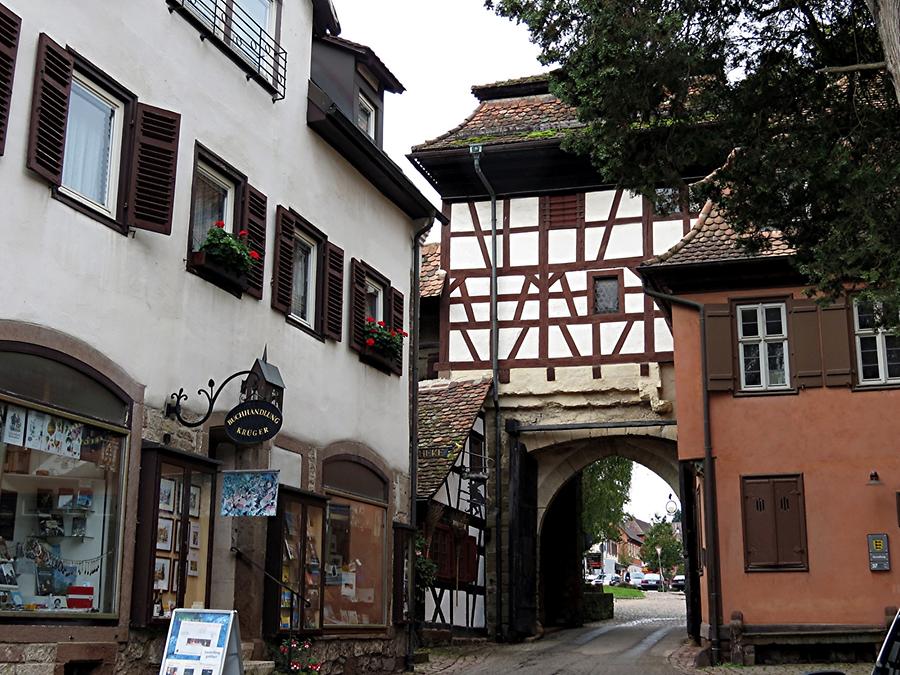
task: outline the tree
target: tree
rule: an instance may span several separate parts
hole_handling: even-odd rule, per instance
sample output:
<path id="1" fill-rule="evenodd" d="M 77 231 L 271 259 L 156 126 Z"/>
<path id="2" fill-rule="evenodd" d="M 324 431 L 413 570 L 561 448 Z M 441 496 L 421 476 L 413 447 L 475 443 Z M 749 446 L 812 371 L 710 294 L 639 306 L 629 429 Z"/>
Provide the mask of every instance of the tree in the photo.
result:
<path id="1" fill-rule="evenodd" d="M 594 463 L 584 470 L 582 474 L 582 526 L 585 533 L 586 547 L 605 540 L 619 540 L 619 528 L 625 516 L 624 506 L 628 499 L 631 483 L 632 461 L 621 457 L 608 457 Z"/>
<path id="2" fill-rule="evenodd" d="M 563 148 L 588 155 L 601 176 L 652 199 L 662 211 L 689 201 L 696 207 L 711 197 L 749 251 L 767 248 L 775 229 L 796 249 L 795 264 L 811 285 L 828 298 L 838 297 L 850 282 L 864 289 L 863 298 L 900 307 L 900 175 L 900 26 L 900 0 L 524 0 L 486 0 L 489 7 L 528 26 L 543 63 L 559 65 L 551 80 L 552 91 L 575 107 L 584 126 L 566 133 Z M 880 318 L 887 324 L 900 322 L 895 311 Z M 697 180 L 718 168 L 712 179 Z"/>
<path id="3" fill-rule="evenodd" d="M 682 560 L 682 545 L 675 537 L 672 525 L 663 518 L 655 517 L 649 529 L 645 532 L 644 539 L 640 552 L 643 564 L 653 572 L 664 574 L 660 569 L 660 559 L 662 563 L 662 571 L 669 571 L 677 566 Z M 656 548 L 658 547 L 662 550 L 658 555 Z"/>

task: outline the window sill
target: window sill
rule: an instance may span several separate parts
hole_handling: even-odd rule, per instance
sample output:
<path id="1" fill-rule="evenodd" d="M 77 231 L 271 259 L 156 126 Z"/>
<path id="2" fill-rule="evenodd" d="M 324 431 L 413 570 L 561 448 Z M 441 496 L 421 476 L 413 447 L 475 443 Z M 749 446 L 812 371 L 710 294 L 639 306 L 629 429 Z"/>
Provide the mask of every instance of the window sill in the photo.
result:
<path id="1" fill-rule="evenodd" d="M 240 299 L 242 294 L 247 288 L 248 283 L 246 274 L 237 274 L 212 260 L 202 250 L 189 253 L 188 270 Z"/>
<path id="2" fill-rule="evenodd" d="M 809 569 L 808 566 L 799 567 L 795 566 L 786 566 L 782 567 L 745 567 L 745 573 L 774 573 L 782 572 L 793 573 L 800 572 L 809 573 Z"/>
<path id="3" fill-rule="evenodd" d="M 286 323 L 296 328 L 309 335 L 313 338 L 323 343 L 327 340 L 322 335 L 306 324 L 291 315 L 286 315 Z"/>
<path id="4" fill-rule="evenodd" d="M 800 392 L 798 388 L 792 388 L 788 389 L 769 390 L 759 391 L 755 391 L 737 390 L 733 392 L 733 396 L 737 398 L 740 397 L 753 397 L 776 396 L 796 395 Z"/>
<path id="5" fill-rule="evenodd" d="M 850 388 L 855 392 L 876 391 L 893 390 L 900 389 L 900 382 L 896 382 L 892 383 L 856 383 Z"/>
<path id="6" fill-rule="evenodd" d="M 114 230 L 120 234 L 127 236 L 128 232 L 127 226 L 104 214 L 88 206 L 82 202 L 68 195 L 56 187 L 51 187 L 51 194 L 54 199 L 63 203 L 84 215 Z"/>

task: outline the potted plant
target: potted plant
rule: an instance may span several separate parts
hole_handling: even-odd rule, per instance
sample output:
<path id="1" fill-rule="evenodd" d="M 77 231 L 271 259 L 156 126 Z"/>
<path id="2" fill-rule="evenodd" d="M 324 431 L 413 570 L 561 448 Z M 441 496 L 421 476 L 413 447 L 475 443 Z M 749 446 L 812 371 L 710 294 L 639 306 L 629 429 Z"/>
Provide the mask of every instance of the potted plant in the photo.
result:
<path id="1" fill-rule="evenodd" d="M 275 668 L 277 673 L 292 673 L 298 675 L 311 675 L 321 672 L 322 663 L 313 660 L 311 653 L 312 645 L 309 639 L 291 637 L 283 641 L 275 656 Z"/>
<path id="2" fill-rule="evenodd" d="M 364 353 L 375 363 L 389 369 L 396 362 L 402 358 L 403 340 L 409 335 L 402 328 L 394 327 L 388 327 L 384 321 L 377 320 L 372 317 L 367 317 L 364 330 L 364 340 L 365 348 Z"/>
<path id="3" fill-rule="evenodd" d="M 191 267 L 202 276 L 239 297 L 247 287 L 247 274 L 254 265 L 259 263 L 262 257 L 260 253 L 250 248 L 247 242 L 248 232 L 244 229 L 236 234 L 226 231 L 224 221 L 219 220 L 215 222 L 197 251 L 191 252 Z"/>

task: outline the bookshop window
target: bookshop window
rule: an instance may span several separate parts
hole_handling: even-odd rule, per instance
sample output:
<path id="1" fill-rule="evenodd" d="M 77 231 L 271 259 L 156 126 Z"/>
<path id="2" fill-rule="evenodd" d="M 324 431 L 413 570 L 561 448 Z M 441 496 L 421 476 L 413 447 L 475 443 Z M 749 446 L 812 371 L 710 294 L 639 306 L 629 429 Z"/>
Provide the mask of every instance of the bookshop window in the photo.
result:
<path id="1" fill-rule="evenodd" d="M 267 562 L 269 575 L 282 581 L 280 586 L 267 579 L 267 633 L 272 634 L 290 631 L 317 631 L 321 629 L 322 601 L 322 564 L 324 541 L 325 498 L 289 488 L 284 485 L 280 487 L 278 517 L 270 520 L 269 525 Z"/>
<path id="2" fill-rule="evenodd" d="M 33 354 L 0 351 L 0 616 L 52 615 L 59 618 L 109 617 L 117 613 L 117 571 L 120 558 L 122 473 L 127 436 L 127 403 L 84 373 L 66 364 Z"/>
<path id="3" fill-rule="evenodd" d="M 387 515 L 387 482 L 375 472 L 362 464 L 348 460 L 337 460 L 326 463 L 324 482 L 329 495 L 325 560 L 324 625 L 378 626 L 386 624 L 386 581 L 388 577 L 386 525 Z"/>
<path id="4" fill-rule="evenodd" d="M 212 502 L 215 491 L 215 473 L 218 463 L 201 456 L 195 458 L 180 452 L 145 445 L 142 454 L 142 483 L 135 561 L 136 570 L 133 613 L 135 621 L 144 624 L 168 620 L 176 608 L 208 608 L 213 530 Z"/>

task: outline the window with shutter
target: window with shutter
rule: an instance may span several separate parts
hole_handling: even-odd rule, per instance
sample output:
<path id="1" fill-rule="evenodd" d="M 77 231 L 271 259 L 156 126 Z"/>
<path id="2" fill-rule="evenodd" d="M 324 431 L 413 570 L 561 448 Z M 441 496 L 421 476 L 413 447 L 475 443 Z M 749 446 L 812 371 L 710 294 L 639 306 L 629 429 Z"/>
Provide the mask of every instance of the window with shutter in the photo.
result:
<path id="1" fill-rule="evenodd" d="M 823 387 L 822 363 L 819 333 L 819 318 L 818 305 L 812 301 L 795 301 L 791 302 L 790 313 L 790 333 L 791 353 L 795 386 L 806 388 Z"/>
<path id="2" fill-rule="evenodd" d="M 4 155 L 12 92 L 18 46 L 21 27 L 21 18 L 0 3 L 0 156 Z"/>
<path id="3" fill-rule="evenodd" d="M 403 330 L 404 324 L 404 294 L 395 288 L 390 287 L 390 305 L 391 309 L 390 316 L 390 328 L 393 330 Z M 404 350 L 402 348 L 397 355 L 391 361 L 391 366 L 392 372 L 399 375 L 402 373 L 403 357 Z"/>
<path id="4" fill-rule="evenodd" d="M 801 475 L 742 477 L 743 525 L 746 570 L 808 570 L 806 539 L 804 503 Z"/>
<path id="5" fill-rule="evenodd" d="M 41 33 L 38 44 L 26 166 L 54 186 L 62 182 L 63 164 L 70 95 L 74 70 L 74 57 L 46 35 Z"/>
<path id="6" fill-rule="evenodd" d="M 888 331 L 881 327 L 880 319 L 886 309 L 881 305 L 875 305 L 854 300 L 853 305 L 854 328 L 856 355 L 857 377 L 859 385 L 869 385 L 900 384 L 900 336 L 894 331 Z"/>
<path id="7" fill-rule="evenodd" d="M 128 206 L 127 224 L 130 228 L 147 230 L 167 235 L 171 234 L 180 126 L 180 114 L 144 104 L 138 104 L 135 125 L 135 137 L 127 202 Z"/>
<path id="8" fill-rule="evenodd" d="M 340 341 L 343 294 L 343 250 L 327 240 L 326 235 L 293 210 L 279 205 L 276 212 L 276 235 L 272 285 L 272 308 L 285 314 L 289 322 L 319 337 Z"/>
<path id="9" fill-rule="evenodd" d="M 849 386 L 852 381 L 852 361 L 850 344 L 851 340 L 850 325 L 848 319 L 848 309 L 846 303 L 841 301 L 821 307 L 821 337 L 825 383 L 826 387 L 842 387 Z"/>
<path id="10" fill-rule="evenodd" d="M 246 185 L 243 203 L 242 229 L 247 232 L 247 243 L 250 250 L 258 253 L 260 257 L 253 266 L 248 274 L 248 283 L 247 294 L 261 300 L 263 290 L 265 275 L 264 276 L 265 264 L 267 212 L 267 197 L 251 185 Z"/>
<path id="11" fill-rule="evenodd" d="M 404 295 L 390 285 L 390 281 L 365 262 L 353 258 L 351 262 L 350 301 L 350 348 L 359 352 L 362 361 L 390 373 L 401 374 L 405 342 L 398 355 L 384 353 L 377 342 L 369 335 L 368 326 L 375 327 L 377 322 L 379 328 L 389 331 L 393 329 L 402 330 L 404 317 Z M 372 318 L 375 323 L 367 321 Z"/>
<path id="12" fill-rule="evenodd" d="M 766 304 L 737 305 L 738 366 L 741 390 L 746 392 L 790 389 L 790 383 L 786 315 L 785 303 L 764 303 Z"/>

